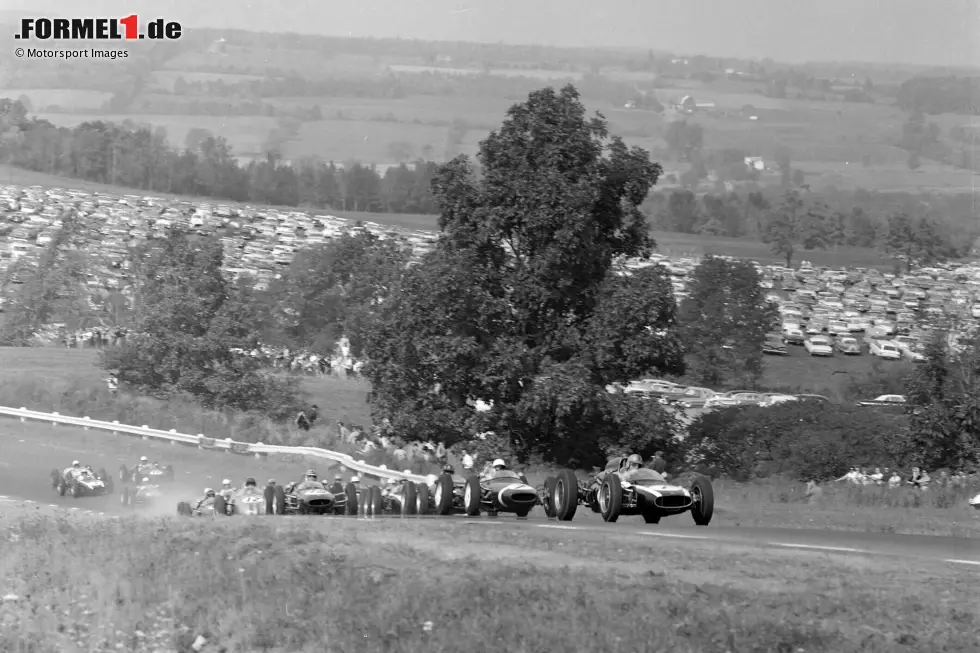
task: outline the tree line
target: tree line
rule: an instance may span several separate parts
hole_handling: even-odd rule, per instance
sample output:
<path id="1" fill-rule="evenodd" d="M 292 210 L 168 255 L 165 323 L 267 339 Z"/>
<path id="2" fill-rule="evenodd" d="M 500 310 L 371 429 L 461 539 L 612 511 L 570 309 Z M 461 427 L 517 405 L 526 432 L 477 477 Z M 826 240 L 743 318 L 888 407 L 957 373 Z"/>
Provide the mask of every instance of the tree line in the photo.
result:
<path id="1" fill-rule="evenodd" d="M 85 122 L 73 128 L 57 127 L 45 120 L 29 118 L 20 101 L 0 99 L 0 161 L 26 169 L 88 181 L 124 186 L 153 193 L 203 196 L 239 202 L 358 211 L 412 213 L 434 213 L 436 209 L 430 187 L 437 164 L 420 160 L 410 166 L 404 164 L 387 169 L 382 176 L 375 168 L 354 163 L 341 165 L 310 158 L 291 164 L 272 151 L 263 160 L 239 163 L 226 139 L 204 132 L 184 149 L 170 147 L 164 130 L 131 124 L 100 121 Z"/>
<path id="2" fill-rule="evenodd" d="M 932 343 L 927 363 L 916 367 L 907 390 L 916 410 L 901 419 L 865 412 L 862 423 L 850 408 L 809 406 L 724 409 L 695 421 L 686 442 L 675 437 L 683 430 L 674 412 L 656 402 L 609 389 L 640 377 L 661 377 L 721 388 L 758 386 L 765 370 L 761 342 L 778 321 L 775 310 L 765 300 L 756 269 L 749 263 L 708 256 L 692 273 L 689 295 L 678 305 L 667 269 L 652 265 L 626 274 L 621 259 L 648 256 L 656 246 L 641 205 L 663 172 L 647 153 L 609 134 L 604 119 L 588 115 L 574 87 L 540 90 L 509 110 L 501 127 L 481 143 L 479 175 L 465 155 L 437 168 L 431 184 L 442 233 L 434 250 L 413 266 L 398 245 L 363 232 L 303 251 L 265 291 L 243 276 L 234 282 L 222 275 L 222 245 L 216 239 L 178 230 L 141 245 L 132 258 L 133 300 L 127 319 L 135 336 L 103 355 L 102 366 L 118 370 L 124 384 L 159 397 L 190 394 L 206 405 L 283 418 L 303 399 L 293 381 L 259 371 L 256 361 L 229 353 L 270 343 L 329 354 L 340 333 L 348 337 L 370 383 L 372 417 L 403 438 L 465 445 L 482 433 L 499 455 L 517 460 L 589 467 L 620 453 L 665 450 L 676 465 L 692 460 L 705 469 L 743 476 L 804 472 L 803 460 L 819 461 L 822 475 L 854 464 L 855 422 L 880 435 L 864 438 L 858 451 L 881 464 L 896 460 L 964 466 L 977 462 L 978 441 L 972 361 Z M 63 311 L 81 310 L 64 288 L 84 283 L 74 258 L 59 255 L 61 244 L 50 246 L 34 281 L 20 284 L 8 311 L 0 341 L 24 338 Z M 491 409 L 475 411 L 478 400 Z"/>

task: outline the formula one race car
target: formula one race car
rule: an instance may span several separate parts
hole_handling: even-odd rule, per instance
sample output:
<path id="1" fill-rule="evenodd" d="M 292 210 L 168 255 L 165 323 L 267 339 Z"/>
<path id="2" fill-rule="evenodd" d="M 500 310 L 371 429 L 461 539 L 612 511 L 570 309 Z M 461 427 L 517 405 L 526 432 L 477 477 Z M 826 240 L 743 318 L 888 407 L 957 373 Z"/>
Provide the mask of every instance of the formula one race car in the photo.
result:
<path id="1" fill-rule="evenodd" d="M 177 508 L 178 515 L 183 516 L 207 516 L 224 515 L 228 514 L 226 503 L 222 495 L 216 493 L 216 495 L 205 499 L 198 504 L 194 505 L 189 502 L 183 501 L 178 503 Z"/>
<path id="2" fill-rule="evenodd" d="M 79 468 L 70 468 L 62 472 L 56 469 L 51 470 L 52 487 L 56 489 L 61 496 L 69 494 L 76 498 L 83 496 L 98 496 L 111 493 L 113 489 L 112 478 L 101 468 L 98 473 L 94 473 L 90 467 L 81 467 Z"/>
<path id="3" fill-rule="evenodd" d="M 149 477 L 153 483 L 169 482 L 174 480 L 174 471 L 172 466 L 168 465 L 162 465 L 157 462 L 148 462 L 144 456 L 134 467 L 128 468 L 124 465 L 120 466 L 118 478 L 121 482 L 126 483 L 128 482 L 137 483 L 144 477 Z"/>
<path id="4" fill-rule="evenodd" d="M 585 482 L 579 481 L 572 470 L 563 470 L 555 477 L 548 478 L 539 492 L 547 515 L 562 521 L 572 521 L 579 503 L 586 505 L 608 522 L 614 522 L 622 515 L 642 515 L 646 523 L 659 523 L 662 517 L 690 512 L 697 526 L 707 526 L 713 515 L 713 492 L 710 480 L 702 476 L 696 477 L 689 488 L 668 484 L 662 475 L 652 470 L 643 468 L 626 471 L 627 458 L 617 457 L 609 461 L 605 469 Z"/>
<path id="5" fill-rule="evenodd" d="M 345 512 L 352 507 L 356 511 L 357 499 L 355 492 L 353 500 L 349 500 L 352 490 L 352 485 L 348 483 L 348 488 L 342 493 L 336 495 L 326 488 L 323 483 L 307 481 L 303 482 L 294 482 L 284 487 L 280 485 L 266 487 L 267 502 L 271 499 L 274 514 L 306 514 L 329 515 L 336 514 L 337 509 L 341 509 Z"/>
<path id="6" fill-rule="evenodd" d="M 133 488 L 128 487 L 124 487 L 120 495 L 120 503 L 125 507 L 135 507 L 138 505 L 146 505 L 153 504 L 161 498 L 162 494 L 160 490 L 159 485 L 151 483 L 149 477 L 144 477 L 139 485 Z"/>
<path id="7" fill-rule="evenodd" d="M 367 488 L 360 496 L 361 507 L 360 514 L 367 517 L 388 514 L 399 514 L 403 516 L 429 514 L 432 507 L 430 500 L 428 486 L 424 483 L 416 483 L 406 480 L 396 480 L 392 479 L 386 485 Z"/>
<path id="8" fill-rule="evenodd" d="M 438 478 L 433 495 L 432 504 L 433 512 L 438 515 L 463 514 L 470 516 L 478 516 L 484 510 L 491 517 L 503 512 L 516 514 L 518 518 L 525 518 L 539 501 L 539 496 L 535 489 L 528 485 L 524 476 L 507 469 L 480 476 L 473 475 L 463 479 L 457 479 L 446 472 Z"/>

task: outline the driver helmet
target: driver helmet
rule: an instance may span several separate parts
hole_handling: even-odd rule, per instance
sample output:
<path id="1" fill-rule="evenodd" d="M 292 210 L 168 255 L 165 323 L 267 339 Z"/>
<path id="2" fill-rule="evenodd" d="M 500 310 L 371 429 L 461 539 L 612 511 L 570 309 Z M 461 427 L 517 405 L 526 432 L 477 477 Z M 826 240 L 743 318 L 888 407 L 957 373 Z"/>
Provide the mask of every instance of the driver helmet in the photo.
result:
<path id="1" fill-rule="evenodd" d="M 256 485 L 256 481 L 254 478 L 250 477 L 245 480 L 245 486 L 248 487 L 255 487 Z"/>
<path id="2" fill-rule="evenodd" d="M 313 469 L 309 469 L 305 475 L 305 479 L 309 481 L 316 481 L 318 478 L 317 472 Z"/>
<path id="3" fill-rule="evenodd" d="M 340 474 L 336 474 L 334 480 L 340 482 L 342 481 L 342 475 Z"/>
<path id="4" fill-rule="evenodd" d="M 146 463 L 148 462 L 148 458 L 146 456 L 142 456 L 140 459 L 140 463 Z"/>
<path id="5" fill-rule="evenodd" d="M 142 479 L 142 483 L 149 483 L 150 479 L 147 477 L 143 477 Z"/>
<path id="6" fill-rule="evenodd" d="M 72 462 L 72 467 L 75 468 L 79 468 L 80 466 L 80 462 L 76 460 Z"/>
<path id="7" fill-rule="evenodd" d="M 352 483 L 356 483 L 360 482 L 360 480 L 359 476 L 355 475 L 351 477 L 350 482 Z"/>
<path id="8" fill-rule="evenodd" d="M 213 498 L 215 496 L 215 492 L 214 489 L 210 488 L 205 488 L 205 497 L 209 498 Z"/>
<path id="9" fill-rule="evenodd" d="M 431 487 L 435 485 L 437 481 L 437 476 L 433 474 L 429 474 L 428 476 L 427 474 L 425 481 L 427 486 Z"/>
<path id="10" fill-rule="evenodd" d="M 627 470 L 639 469 L 642 465 L 642 459 L 640 455 L 636 454 L 631 454 L 627 459 Z"/>
<path id="11" fill-rule="evenodd" d="M 227 489 L 231 488 L 231 481 L 228 479 L 224 479 L 222 482 L 223 489 Z"/>
<path id="12" fill-rule="evenodd" d="M 498 459 L 493 460 L 492 466 L 494 470 L 498 471 L 506 469 L 506 464 L 503 459 Z"/>

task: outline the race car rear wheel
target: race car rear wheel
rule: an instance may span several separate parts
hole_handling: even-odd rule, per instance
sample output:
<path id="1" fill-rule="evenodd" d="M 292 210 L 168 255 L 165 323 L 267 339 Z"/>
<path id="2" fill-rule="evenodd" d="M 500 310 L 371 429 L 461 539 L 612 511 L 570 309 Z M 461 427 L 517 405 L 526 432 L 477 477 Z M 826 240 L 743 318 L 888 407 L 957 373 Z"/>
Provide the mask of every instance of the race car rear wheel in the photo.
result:
<path id="1" fill-rule="evenodd" d="M 429 487 L 424 483 L 421 482 L 416 485 L 416 515 L 425 515 L 429 514 L 430 505 L 429 494 Z"/>
<path id="2" fill-rule="evenodd" d="M 227 516 L 227 503 L 223 495 L 217 493 L 214 498 L 213 506 L 214 516 Z"/>
<path id="3" fill-rule="evenodd" d="M 401 503 L 401 514 L 403 517 L 416 515 L 418 506 L 417 503 L 417 490 L 415 484 L 409 481 L 404 484 L 404 492 Z"/>
<path id="4" fill-rule="evenodd" d="M 556 516 L 554 505 L 555 486 L 557 482 L 557 477 L 547 477 L 544 483 L 544 495 L 541 500 L 546 516 L 550 519 Z"/>
<path id="5" fill-rule="evenodd" d="M 466 479 L 466 484 L 464 488 L 464 502 L 465 514 L 470 517 L 475 517 L 480 515 L 482 492 L 479 477 L 475 476 L 471 476 Z"/>
<path id="6" fill-rule="evenodd" d="M 435 506 L 436 514 L 443 516 L 450 515 L 453 509 L 453 501 L 454 485 L 452 476 L 449 474 L 444 474 L 439 477 L 436 485 L 435 502 Z"/>
<path id="7" fill-rule="evenodd" d="M 620 514 L 622 501 L 622 486 L 619 478 L 616 474 L 610 473 L 606 477 L 599 491 L 598 499 L 602 516 L 605 522 L 616 522 Z"/>
<path id="8" fill-rule="evenodd" d="M 578 480 L 573 471 L 566 469 L 562 469 L 556 479 L 553 497 L 553 508 L 556 516 L 559 521 L 571 521 L 574 517 L 578 504 Z"/>
<path id="9" fill-rule="evenodd" d="M 692 516 L 696 525 L 701 526 L 706 526 L 710 523 L 713 513 L 713 507 L 714 503 L 713 490 L 710 480 L 704 477 L 699 477 L 694 480 L 690 490 L 693 502 L 691 509 Z"/>
<path id="10" fill-rule="evenodd" d="M 358 498 L 358 515 L 362 517 L 368 517 L 368 501 L 370 493 L 370 488 L 365 488 L 360 494 Z"/>
<path id="11" fill-rule="evenodd" d="M 120 496 L 120 501 L 121 505 L 125 507 L 130 505 L 130 491 L 128 487 L 124 487 L 122 492 Z"/>
<path id="12" fill-rule="evenodd" d="M 369 512 L 371 517 L 375 517 L 383 515 L 383 500 L 380 487 L 375 486 L 371 488 L 371 493 L 369 499 Z"/>
<path id="13" fill-rule="evenodd" d="M 275 515 L 284 515 L 286 510 L 286 502 L 285 489 L 280 484 L 273 487 L 273 510 Z"/>
<path id="14" fill-rule="evenodd" d="M 348 516 L 355 515 L 358 513 L 358 499 L 359 499 L 356 487 L 353 483 L 348 483 L 344 491 L 346 498 L 346 502 L 345 511 Z"/>
<path id="15" fill-rule="evenodd" d="M 71 489 L 71 493 L 74 498 L 78 498 L 82 496 L 83 492 L 81 485 L 77 483 L 73 483 Z"/>
<path id="16" fill-rule="evenodd" d="M 67 491 L 67 486 L 65 481 L 62 478 L 59 482 L 57 489 L 60 496 L 64 496 Z"/>
<path id="17" fill-rule="evenodd" d="M 180 516 L 192 516 L 193 512 L 189 503 L 187 502 L 179 502 L 177 506 L 177 514 Z"/>

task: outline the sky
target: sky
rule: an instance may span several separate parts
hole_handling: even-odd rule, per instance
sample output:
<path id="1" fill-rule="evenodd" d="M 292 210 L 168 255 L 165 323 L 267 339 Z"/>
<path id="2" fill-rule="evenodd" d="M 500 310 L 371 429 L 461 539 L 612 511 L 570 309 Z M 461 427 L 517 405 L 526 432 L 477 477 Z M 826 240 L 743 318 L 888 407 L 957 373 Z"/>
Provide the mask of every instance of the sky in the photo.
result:
<path id="1" fill-rule="evenodd" d="M 0 0 L 0 9 L 26 10 L 33 16 L 87 17 L 92 16 L 124 16 L 132 13 L 181 21 L 186 30 L 204 27 L 364 37 L 494 42 L 596 47 L 631 47 L 668 51 L 678 54 L 772 59 L 788 63 L 808 61 L 850 61 L 955 66 L 980 66 L 980 0 L 258 0 Z"/>

